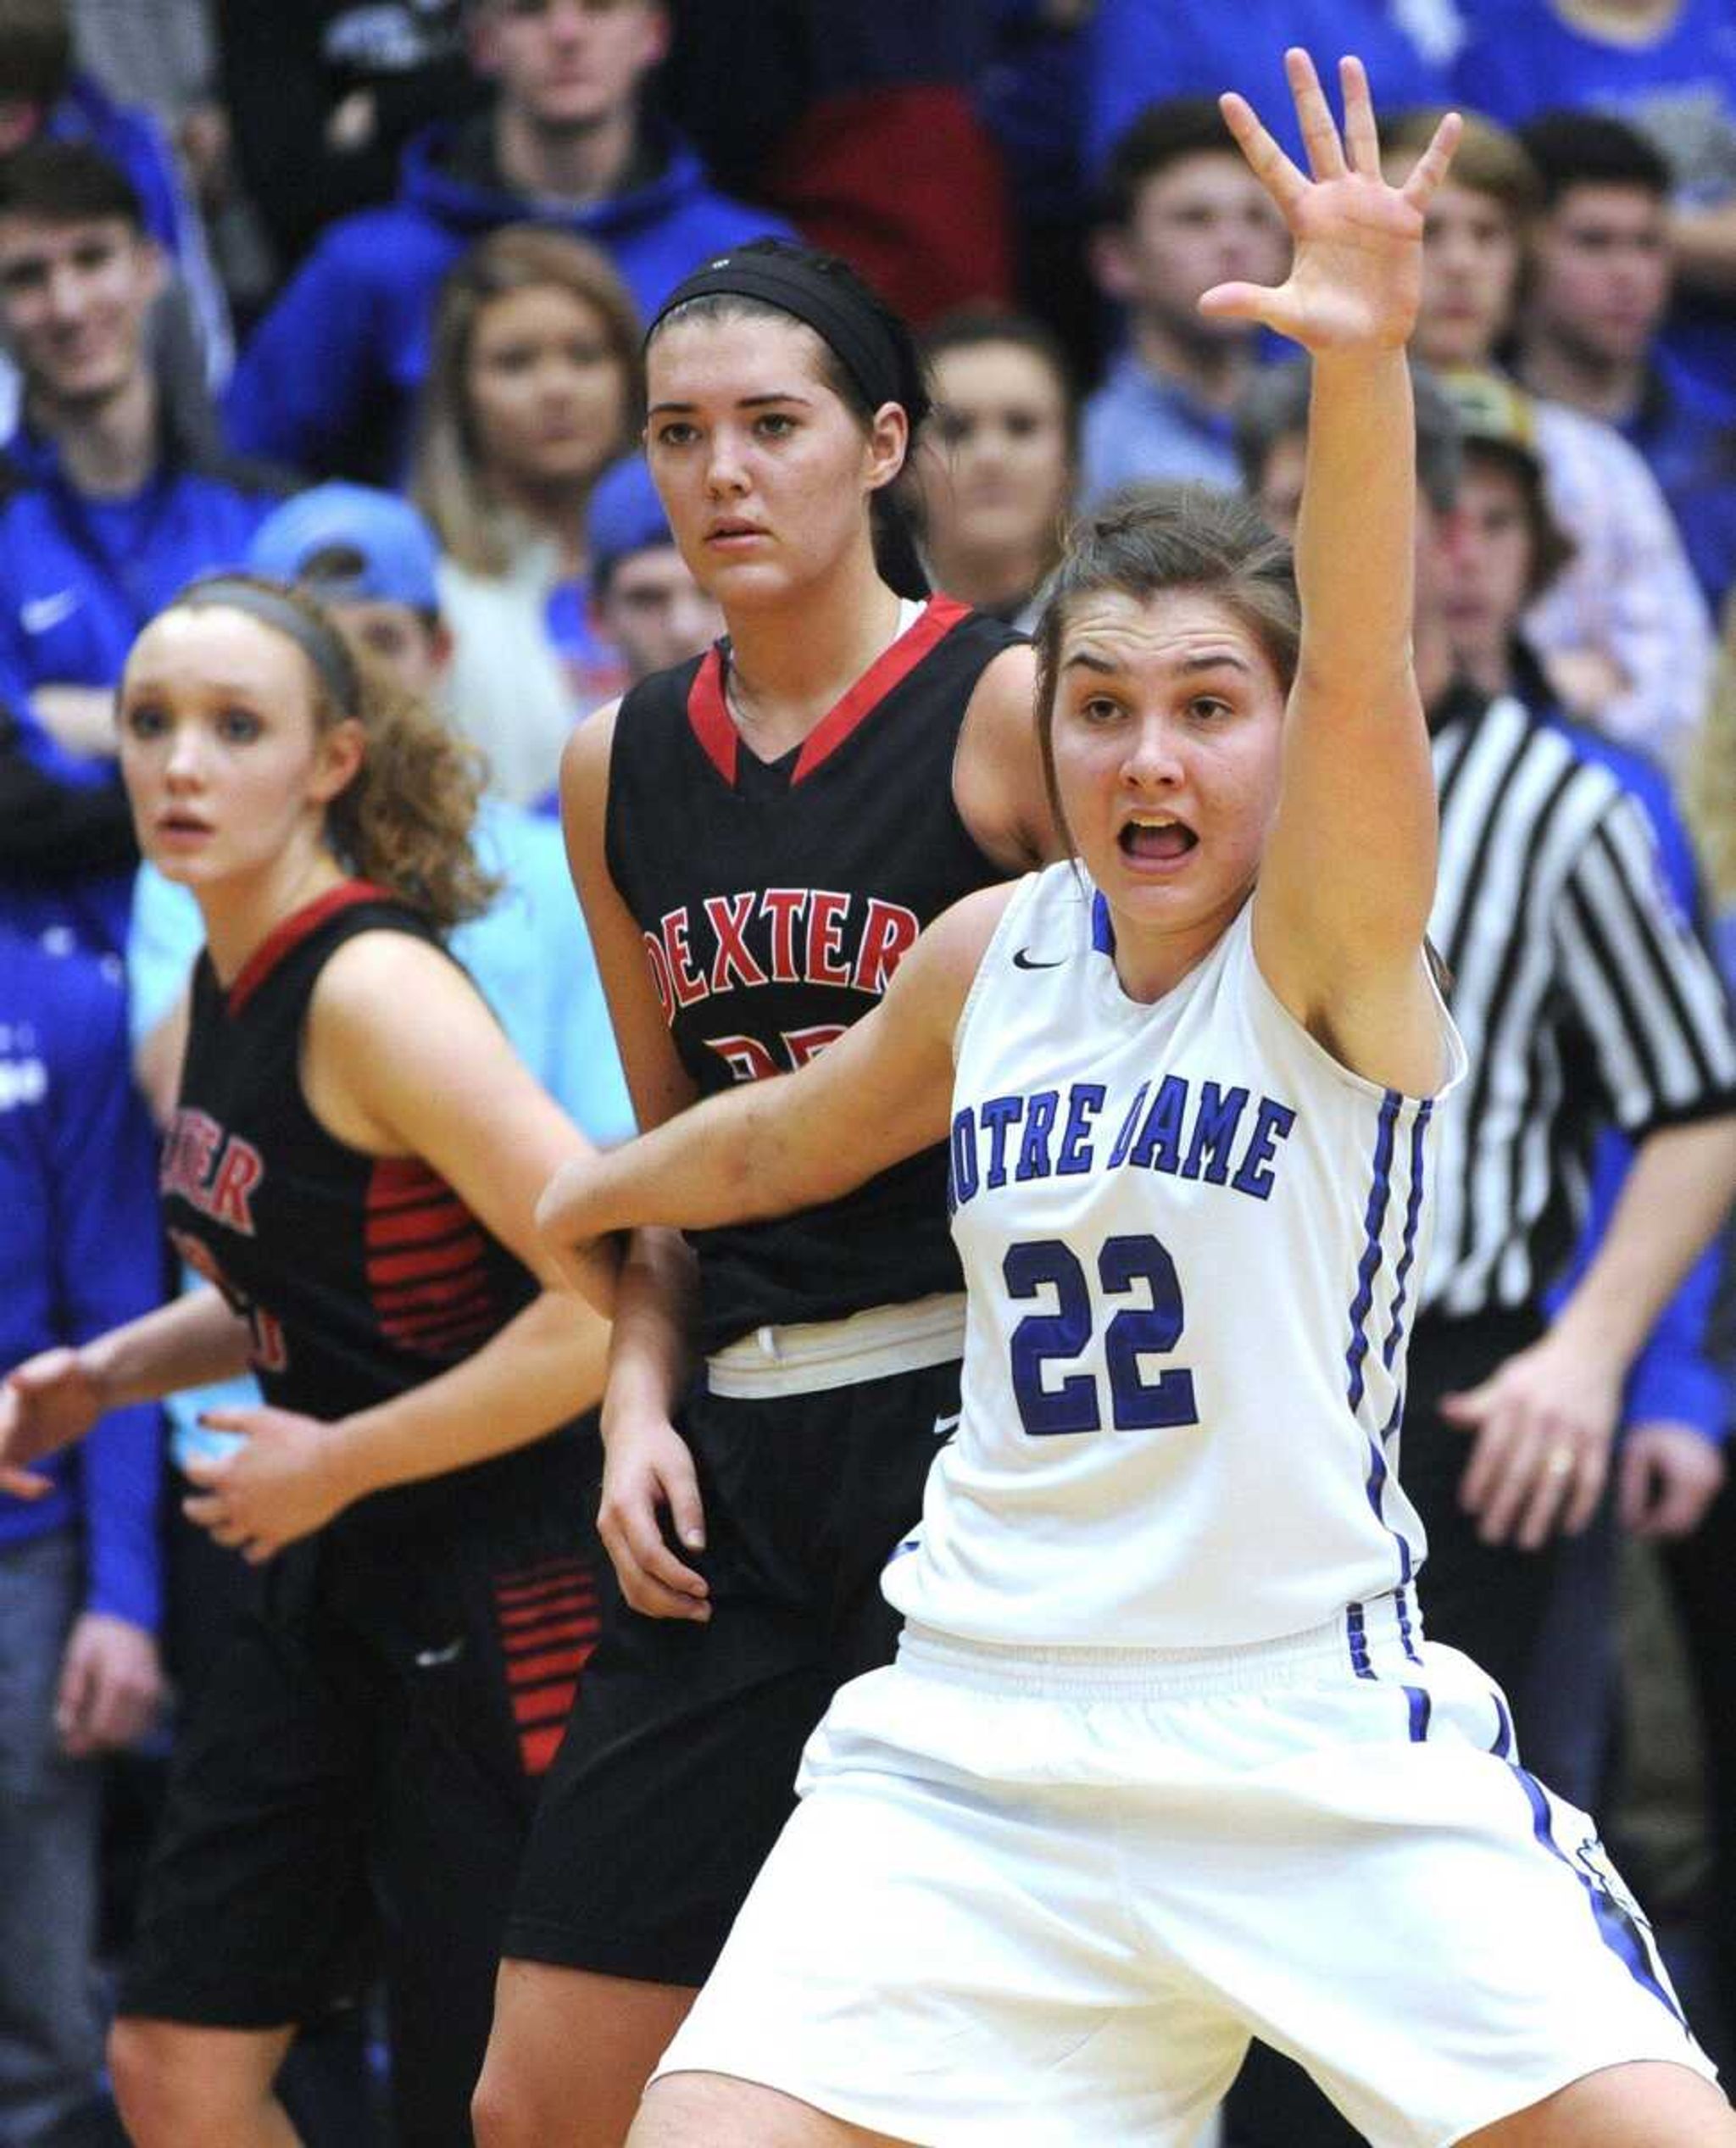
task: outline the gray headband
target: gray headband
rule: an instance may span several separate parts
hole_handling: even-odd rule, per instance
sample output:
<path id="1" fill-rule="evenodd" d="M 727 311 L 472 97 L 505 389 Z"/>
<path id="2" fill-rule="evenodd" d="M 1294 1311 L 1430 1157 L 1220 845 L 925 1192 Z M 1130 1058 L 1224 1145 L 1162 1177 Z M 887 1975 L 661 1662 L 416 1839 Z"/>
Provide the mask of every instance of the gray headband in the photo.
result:
<path id="1" fill-rule="evenodd" d="M 360 679 L 351 650 L 337 630 L 312 617 L 279 590 L 249 580 L 220 575 L 197 581 L 181 592 L 169 609 L 225 607 L 247 613 L 292 640 L 307 656 L 334 703 L 346 717 L 359 718 L 361 713 Z"/>

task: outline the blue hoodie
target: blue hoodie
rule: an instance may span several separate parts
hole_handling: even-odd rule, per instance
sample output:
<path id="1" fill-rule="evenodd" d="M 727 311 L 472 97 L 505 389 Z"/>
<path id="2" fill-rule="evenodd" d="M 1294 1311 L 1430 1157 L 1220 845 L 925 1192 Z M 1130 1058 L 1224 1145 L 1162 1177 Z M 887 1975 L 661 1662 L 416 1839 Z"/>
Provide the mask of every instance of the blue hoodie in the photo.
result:
<path id="1" fill-rule="evenodd" d="M 53 955 L 8 929 L 0 930 L 0 1368 L 58 1344 L 78 1344 L 151 1311 L 163 1300 L 162 1244 L 154 1184 L 154 1140 L 132 1082 L 119 965 L 102 965 L 81 954 Z M 157 1528 L 163 1434 L 160 1411 L 142 1405 L 111 1411 L 77 1447 L 41 1466 L 55 1489 L 32 1504 L 0 1494 L 0 1548 L 55 1530 L 81 1528 L 86 1552 L 86 1606 L 154 1631 L 161 1611 L 161 1555 Z"/>
<path id="2" fill-rule="evenodd" d="M 274 474 L 196 454 L 165 426 L 158 466 L 136 495 L 99 500 L 81 494 L 70 479 L 53 440 L 21 429 L 0 451 L 0 703 L 13 720 L 8 746 L 64 791 L 89 790 L 119 783 L 112 758 L 78 758 L 62 750 L 30 712 L 33 690 L 50 683 L 106 688 L 117 683 L 131 643 L 144 624 L 193 576 L 242 562 L 256 527 L 277 504 L 283 489 Z M 6 873 L 0 860 L 8 917 L 19 928 L 37 933 L 63 926 L 93 952 L 119 953 L 124 947 L 131 871 L 104 872 L 85 882 L 25 885 Z"/>
<path id="3" fill-rule="evenodd" d="M 344 219 L 331 228 L 259 325 L 236 372 L 225 407 L 231 441 L 239 449 L 316 474 L 398 481 L 406 458 L 413 402 L 429 367 L 431 329 L 439 285 L 448 270 L 476 241 L 504 225 L 532 221 L 590 242 L 607 253 L 647 317 L 682 277 L 712 255 L 761 234 L 792 235 L 783 220 L 712 192 L 692 150 L 666 136 L 659 173 L 644 184 L 582 207 L 542 203 L 464 177 L 453 167 L 459 127 L 442 123 L 414 137 L 405 153 L 403 184 L 395 203 Z"/>

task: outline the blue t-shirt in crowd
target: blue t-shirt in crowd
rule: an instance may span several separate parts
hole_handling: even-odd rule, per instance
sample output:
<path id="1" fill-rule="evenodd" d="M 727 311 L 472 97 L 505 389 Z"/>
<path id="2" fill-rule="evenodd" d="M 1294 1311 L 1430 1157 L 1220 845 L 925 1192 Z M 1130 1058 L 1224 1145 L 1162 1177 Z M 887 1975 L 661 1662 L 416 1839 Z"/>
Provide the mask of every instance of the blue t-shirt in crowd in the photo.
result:
<path id="1" fill-rule="evenodd" d="M 1661 351 L 1637 410 L 1619 429 L 1643 455 L 1662 491 L 1682 536 L 1685 550 L 1716 619 L 1736 582 L 1736 428 L 1717 402 L 1678 361 Z"/>
<path id="2" fill-rule="evenodd" d="M 1234 446 L 1234 426 L 1230 414 L 1208 407 L 1182 384 L 1151 372 L 1129 351 L 1123 351 L 1112 364 L 1102 386 L 1085 402 L 1081 421 L 1081 501 L 1088 506 L 1122 485 L 1147 481 L 1194 481 L 1231 491 L 1241 490 L 1241 471 Z"/>
<path id="3" fill-rule="evenodd" d="M 1725 0 L 1685 0 L 1672 20 L 1645 44 L 1616 43 L 1590 36 L 1560 16 L 1546 0 L 1461 0 L 1469 33 L 1452 70 L 1454 95 L 1471 109 L 1511 128 L 1550 109 L 1584 109 L 1604 112 L 1627 121 L 1648 137 L 1669 164 L 1682 207 L 1713 209 L 1736 198 L 1736 14 Z M 1668 327 L 1666 341 L 1725 416 L 1736 416 L 1736 307 L 1682 292 Z"/>
<path id="4" fill-rule="evenodd" d="M 120 965 L 75 952 L 53 954 L 0 921 L 0 1368 L 57 1345 L 78 1344 L 149 1311 L 162 1301 L 164 1266 L 155 1192 L 154 1140 L 131 1076 Z M 154 1405 L 113 1411 L 78 1446 L 37 1466 L 54 1486 L 43 1499 L 26 1503 L 0 1492 L 0 1548 L 55 1530 L 79 1528 L 86 1545 L 87 1607 L 154 1631 L 160 1622 L 162 1581 L 158 1521 L 163 1422 Z"/>

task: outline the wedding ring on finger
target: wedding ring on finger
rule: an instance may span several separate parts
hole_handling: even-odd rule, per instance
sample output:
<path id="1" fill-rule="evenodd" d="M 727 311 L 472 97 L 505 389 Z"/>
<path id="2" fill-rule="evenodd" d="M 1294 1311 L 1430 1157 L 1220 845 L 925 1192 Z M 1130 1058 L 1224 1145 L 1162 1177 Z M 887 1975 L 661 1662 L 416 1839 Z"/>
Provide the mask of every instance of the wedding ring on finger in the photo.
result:
<path id="1" fill-rule="evenodd" d="M 1558 1446 L 1550 1451 L 1545 1461 L 1545 1472 L 1550 1478 L 1559 1480 L 1570 1473 L 1576 1466 L 1576 1450 L 1572 1446 Z"/>

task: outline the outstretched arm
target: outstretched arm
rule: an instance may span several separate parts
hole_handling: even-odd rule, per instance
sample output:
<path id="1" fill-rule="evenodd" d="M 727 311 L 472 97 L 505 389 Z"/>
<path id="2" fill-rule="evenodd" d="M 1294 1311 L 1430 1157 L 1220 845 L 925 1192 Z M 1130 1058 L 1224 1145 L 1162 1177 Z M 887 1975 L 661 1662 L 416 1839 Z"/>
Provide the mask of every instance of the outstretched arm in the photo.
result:
<path id="1" fill-rule="evenodd" d="M 1312 175 L 1299 171 L 1240 97 L 1222 99 L 1224 115 L 1244 155 L 1283 214 L 1295 245 L 1290 275 L 1279 288 L 1221 285 L 1202 297 L 1202 311 L 1261 322 L 1302 344 L 1313 359 L 1308 457 L 1295 555 L 1304 622 L 1299 662 L 1287 718 L 1283 790 L 1255 898 L 1255 939 L 1263 970 L 1288 1005 L 1345 1061 L 1370 1076 L 1411 1088 L 1431 1088 L 1439 1078 L 1438 1027 L 1420 956 L 1434 883 L 1436 806 L 1427 732 L 1410 661 L 1415 500 L 1414 420 L 1405 350 L 1420 297 L 1424 209 L 1446 170 L 1460 124 L 1449 115 L 1402 187 L 1383 180 L 1370 91 L 1360 60 L 1340 63 L 1345 123 L 1340 134 L 1307 54 L 1294 48 L 1285 60 Z"/>
<path id="2" fill-rule="evenodd" d="M 696 1105 L 641 1138 L 606 1155 L 576 1160 L 555 1174 L 538 1205 L 538 1226 L 553 1249 L 568 1258 L 609 1232 L 655 1223 L 694 1228 L 783 1215 L 838 1197 L 892 1165 L 945 1138 L 950 1120 L 953 1035 L 972 979 L 1012 890 L 1002 885 L 969 895 L 929 927 L 896 971 L 882 1004 L 796 1073 L 755 1082 Z"/>

